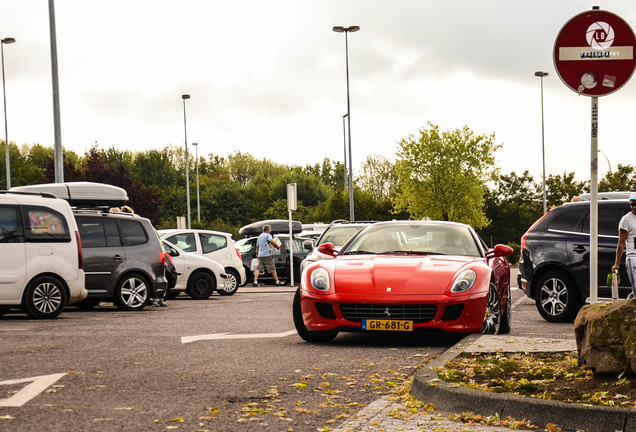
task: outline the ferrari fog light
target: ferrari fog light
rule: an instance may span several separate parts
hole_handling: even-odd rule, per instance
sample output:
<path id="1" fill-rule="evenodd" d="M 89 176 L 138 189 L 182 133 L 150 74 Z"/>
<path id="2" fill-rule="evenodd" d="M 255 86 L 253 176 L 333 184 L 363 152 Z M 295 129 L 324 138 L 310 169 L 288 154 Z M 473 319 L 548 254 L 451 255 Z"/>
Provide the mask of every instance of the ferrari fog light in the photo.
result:
<path id="1" fill-rule="evenodd" d="M 324 268 L 319 268 L 314 270 L 311 274 L 311 279 L 310 277 L 312 287 L 318 290 L 323 291 L 328 291 L 330 287 L 329 276 L 328 272 Z"/>
<path id="2" fill-rule="evenodd" d="M 464 292 L 470 289 L 474 285 L 477 275 L 474 271 L 470 270 L 466 270 L 459 275 L 456 279 L 450 291 L 456 293 L 460 292 Z"/>

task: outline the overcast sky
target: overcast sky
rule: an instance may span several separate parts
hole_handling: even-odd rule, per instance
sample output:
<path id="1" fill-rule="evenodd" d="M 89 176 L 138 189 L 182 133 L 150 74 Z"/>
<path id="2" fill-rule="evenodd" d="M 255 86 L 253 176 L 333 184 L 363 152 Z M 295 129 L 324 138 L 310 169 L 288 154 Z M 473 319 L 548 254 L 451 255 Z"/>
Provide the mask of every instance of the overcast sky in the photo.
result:
<path id="1" fill-rule="evenodd" d="M 576 173 L 578 180 L 590 179 L 590 98 L 575 94 L 560 81 L 553 63 L 553 45 L 558 32 L 569 19 L 597 5 L 636 26 L 636 2 L 623 0 L 598 3 L 574 0 L 434 0 L 229 0 L 55 0 L 62 145 L 82 155 L 97 142 L 100 148 L 140 151 L 184 144 L 183 93 L 192 95 L 186 103 L 188 143 L 199 142 L 199 155 L 215 154 L 223 156 L 239 151 L 277 162 L 298 165 L 322 162 L 324 158 L 343 160 L 344 145 L 342 116 L 346 111 L 345 35 L 331 31 L 333 26 L 360 25 L 361 31 L 349 34 L 351 124 L 354 170 L 369 156 L 381 155 L 394 160 L 398 142 L 431 122 L 446 131 L 469 126 L 476 134 L 494 134 L 503 147 L 496 156 L 503 173 L 530 171 L 540 182 L 542 165 L 540 81 L 533 73 L 540 70 L 550 73 L 544 80 L 546 174 Z M 21 144 L 54 145 L 49 16 L 48 0 L 0 0 L 0 37 L 14 37 L 17 43 L 4 46 L 9 141 Z M 615 93 L 599 98 L 599 149 L 605 153 L 599 156 L 599 178 L 619 163 L 636 165 L 636 78 Z"/>

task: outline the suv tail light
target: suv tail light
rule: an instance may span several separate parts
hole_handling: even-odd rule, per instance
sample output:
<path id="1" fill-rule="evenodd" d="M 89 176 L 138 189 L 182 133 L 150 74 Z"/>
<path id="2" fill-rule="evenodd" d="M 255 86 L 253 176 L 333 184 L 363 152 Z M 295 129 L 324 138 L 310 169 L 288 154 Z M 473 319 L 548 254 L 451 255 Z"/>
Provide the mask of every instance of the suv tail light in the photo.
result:
<path id="1" fill-rule="evenodd" d="M 521 240 L 521 249 L 527 249 L 527 244 L 526 240 L 527 236 L 536 226 L 538 224 L 552 211 L 549 211 L 546 213 L 534 222 L 526 232 L 522 235 Z"/>
<path id="2" fill-rule="evenodd" d="M 237 251 L 239 250 L 235 248 L 235 250 L 240 261 L 241 260 L 242 262 L 242 257 L 239 251 Z"/>
<path id="3" fill-rule="evenodd" d="M 167 266 L 166 259 L 166 252 L 162 251 L 160 253 L 160 262 L 165 266 Z"/>
<path id="4" fill-rule="evenodd" d="M 78 269 L 83 269 L 83 252 L 80 234 L 78 233 L 80 232 L 76 231 L 75 234 L 76 235 L 78 259 Z"/>

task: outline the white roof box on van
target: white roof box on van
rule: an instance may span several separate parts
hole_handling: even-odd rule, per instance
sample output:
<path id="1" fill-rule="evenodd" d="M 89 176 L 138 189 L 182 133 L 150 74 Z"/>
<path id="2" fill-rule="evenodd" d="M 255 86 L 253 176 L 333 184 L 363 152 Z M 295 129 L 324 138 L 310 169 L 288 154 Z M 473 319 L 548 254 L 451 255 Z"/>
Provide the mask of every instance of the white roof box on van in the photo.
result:
<path id="1" fill-rule="evenodd" d="M 24 186 L 12 187 L 10 191 L 37 192 L 46 192 L 54 195 L 69 202 L 71 206 L 83 207 L 90 206 L 120 206 L 125 204 L 128 200 L 127 192 L 122 188 L 111 185 L 93 182 L 67 182 L 65 183 L 54 183 Z"/>

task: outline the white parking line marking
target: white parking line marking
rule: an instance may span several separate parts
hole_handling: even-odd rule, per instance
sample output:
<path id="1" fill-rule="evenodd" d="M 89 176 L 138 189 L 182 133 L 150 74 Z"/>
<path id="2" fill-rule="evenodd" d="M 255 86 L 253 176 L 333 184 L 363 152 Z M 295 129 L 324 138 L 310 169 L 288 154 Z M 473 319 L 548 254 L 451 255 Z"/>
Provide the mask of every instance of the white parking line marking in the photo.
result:
<path id="1" fill-rule="evenodd" d="M 211 334 L 205 335 L 187 336 L 181 338 L 182 343 L 188 343 L 202 340 L 243 339 L 266 338 L 280 338 L 289 336 L 296 333 L 296 330 L 292 330 L 287 332 L 277 333 L 247 334 L 230 334 L 229 332 L 223 333 Z"/>
<path id="2" fill-rule="evenodd" d="M 31 383 L 24 387 L 11 397 L 3 399 L 0 399 L 0 407 L 20 407 L 47 389 L 51 385 L 67 374 L 68 373 L 57 373 L 59 374 L 54 374 L 28 378 L 2 381 L 0 385 L 11 385 L 29 382 Z"/>
<path id="3" fill-rule="evenodd" d="M 514 310 L 518 305 L 522 303 L 529 298 L 527 297 L 524 294 L 524 296 L 517 300 L 511 307 L 512 310 Z"/>

